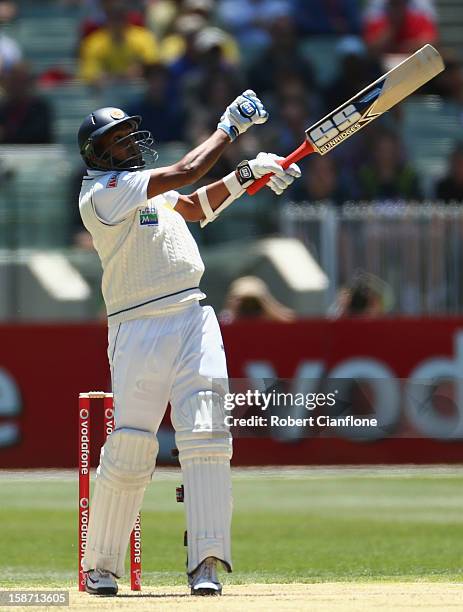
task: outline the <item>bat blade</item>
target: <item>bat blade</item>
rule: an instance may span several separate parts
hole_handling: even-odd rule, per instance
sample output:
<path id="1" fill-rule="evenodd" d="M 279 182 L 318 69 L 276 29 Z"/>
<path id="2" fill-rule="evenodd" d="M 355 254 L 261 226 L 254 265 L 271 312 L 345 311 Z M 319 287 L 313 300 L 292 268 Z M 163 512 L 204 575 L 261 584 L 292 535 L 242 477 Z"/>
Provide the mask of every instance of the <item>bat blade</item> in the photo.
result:
<path id="1" fill-rule="evenodd" d="M 427 44 L 397 66 L 368 86 L 342 105 L 306 130 L 306 138 L 300 147 L 278 163 L 284 168 L 310 154 L 317 153 L 324 155 L 414 92 L 445 69 L 443 61 L 437 50 L 431 45 Z M 254 195 L 270 180 L 271 174 L 267 174 L 257 180 L 247 188 L 247 194 Z"/>
<path id="2" fill-rule="evenodd" d="M 445 69 L 444 64 L 439 52 L 431 45 L 427 44 L 405 60 L 328 115 L 306 130 L 306 138 L 318 154 L 324 155 L 414 92 Z"/>

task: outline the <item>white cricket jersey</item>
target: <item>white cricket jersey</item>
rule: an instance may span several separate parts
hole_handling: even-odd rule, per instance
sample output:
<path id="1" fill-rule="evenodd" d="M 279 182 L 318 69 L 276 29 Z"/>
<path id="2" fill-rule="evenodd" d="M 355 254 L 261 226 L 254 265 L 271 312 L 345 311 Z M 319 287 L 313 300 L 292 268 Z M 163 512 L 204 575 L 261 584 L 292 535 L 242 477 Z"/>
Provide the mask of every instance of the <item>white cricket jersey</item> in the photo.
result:
<path id="1" fill-rule="evenodd" d="M 135 318 L 157 315 L 183 306 L 206 297 L 198 287 L 204 271 L 204 266 L 197 245 L 182 216 L 174 210 L 179 194 L 172 191 L 147 200 L 147 187 L 151 171 L 112 171 L 108 172 L 89 170 L 83 179 L 79 200 L 79 208 L 84 225 L 91 234 L 103 267 L 102 290 L 110 325 Z"/>

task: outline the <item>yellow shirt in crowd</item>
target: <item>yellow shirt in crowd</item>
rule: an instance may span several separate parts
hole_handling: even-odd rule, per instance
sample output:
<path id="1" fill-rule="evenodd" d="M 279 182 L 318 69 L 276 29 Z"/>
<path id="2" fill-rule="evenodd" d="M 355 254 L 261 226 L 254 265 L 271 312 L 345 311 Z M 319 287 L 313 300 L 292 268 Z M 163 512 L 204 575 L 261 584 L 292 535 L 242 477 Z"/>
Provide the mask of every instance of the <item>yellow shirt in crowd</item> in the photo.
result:
<path id="1" fill-rule="evenodd" d="M 94 32 L 84 39 L 81 46 L 79 76 L 86 81 L 94 81 L 106 74 L 113 76 L 122 76 L 136 63 L 149 64 L 156 62 L 159 58 L 158 46 L 154 35 L 148 30 L 142 27 L 133 25 L 127 25 L 124 32 L 122 41 L 115 40 L 108 29 L 102 28 Z"/>

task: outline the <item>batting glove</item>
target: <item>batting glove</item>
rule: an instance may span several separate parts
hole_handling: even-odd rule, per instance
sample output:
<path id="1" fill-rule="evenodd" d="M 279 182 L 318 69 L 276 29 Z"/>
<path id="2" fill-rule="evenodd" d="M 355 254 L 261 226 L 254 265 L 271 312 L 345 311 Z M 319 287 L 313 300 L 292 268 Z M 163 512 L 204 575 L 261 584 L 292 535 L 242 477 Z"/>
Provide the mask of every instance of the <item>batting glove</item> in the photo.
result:
<path id="1" fill-rule="evenodd" d="M 239 96 L 229 105 L 220 119 L 217 128 L 225 131 L 231 141 L 235 140 L 239 135 L 243 133 L 252 125 L 265 123 L 268 119 L 269 115 L 263 104 L 253 90 L 247 90 Z"/>
<path id="2" fill-rule="evenodd" d="M 276 154 L 260 152 L 255 159 L 249 161 L 249 166 L 253 176 L 253 181 L 267 174 L 273 173 L 266 186 L 268 187 L 278 195 L 280 195 L 293 183 L 295 179 L 301 177 L 301 171 L 298 165 L 293 163 L 285 170 L 278 162 L 284 159 Z"/>

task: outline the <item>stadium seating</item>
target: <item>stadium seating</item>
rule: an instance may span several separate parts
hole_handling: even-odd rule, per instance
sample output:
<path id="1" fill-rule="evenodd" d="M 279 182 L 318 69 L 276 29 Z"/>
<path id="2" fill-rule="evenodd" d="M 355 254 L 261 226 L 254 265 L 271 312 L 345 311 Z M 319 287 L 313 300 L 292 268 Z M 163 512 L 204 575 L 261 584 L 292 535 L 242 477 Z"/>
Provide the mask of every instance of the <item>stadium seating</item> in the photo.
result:
<path id="1" fill-rule="evenodd" d="M 436 0 L 436 7 L 442 44 L 447 48 L 453 48 L 460 56 L 461 52 L 461 42 L 463 38 L 463 5 L 460 0 Z"/>
<path id="2" fill-rule="evenodd" d="M 461 110 L 454 104 L 447 102 L 436 96 L 417 97 L 409 99 L 403 103 L 403 123 L 402 136 L 409 156 L 422 179 L 425 192 L 427 196 L 432 196 L 432 186 L 435 182 L 444 172 L 447 162 L 448 155 L 454 143 L 461 128 L 460 114 Z"/>
<path id="3" fill-rule="evenodd" d="M 76 55 L 78 40 L 78 25 L 82 11 L 81 7 L 66 4 L 51 0 L 43 0 L 36 2 L 29 0 L 22 0 L 18 2 L 19 8 L 16 20 L 8 26 L 8 34 L 17 40 L 23 50 L 25 59 L 31 62 L 36 73 L 40 74 L 52 67 L 59 67 L 71 75 L 75 74 Z"/>
<path id="4" fill-rule="evenodd" d="M 0 146 L 0 228 L 0 246 L 15 249 L 22 247 L 63 247 L 67 236 L 69 189 L 69 179 L 70 165 L 64 148 L 57 145 L 31 146 L 4 146 Z"/>
<path id="5" fill-rule="evenodd" d="M 0 248 L 24 249 L 59 248 L 69 246 L 72 207 L 77 205 L 76 197 L 71 195 L 72 176 L 80 164 L 76 141 L 76 133 L 83 117 L 96 108 L 107 105 L 124 107 L 143 92 L 143 81 L 115 85 L 101 90 L 92 89 L 82 82 L 71 79 L 52 87 L 42 80 L 38 92 L 51 103 L 55 120 L 54 131 L 56 145 L 23 147 L 17 146 L 0 146 Z M 79 26 L 84 10 L 81 5 L 57 0 L 18 0 L 19 11 L 17 19 L 2 29 L 17 41 L 38 77 L 53 68 L 71 76 L 76 73 Z M 434 183 L 445 171 L 448 155 L 461 130 L 461 109 L 435 96 L 415 96 L 401 104 L 401 136 L 409 158 L 421 177 L 426 197 L 432 197 Z M 251 242 L 259 237 L 289 230 L 280 219 L 281 201 L 275 201 L 267 189 L 253 198 L 245 196 L 225 213 L 221 221 L 201 230 L 194 224 L 191 228 L 203 251 L 220 247 L 233 249 L 233 242 L 239 240 Z M 300 41 L 302 52 L 313 63 L 321 90 L 332 80 L 338 67 L 337 38 L 314 36 Z M 460 0 L 435 0 L 443 44 L 458 51 L 463 34 L 463 6 Z M 187 142 L 159 146 L 159 165 L 168 165 L 180 159 L 188 149 Z M 306 235 L 307 244 L 315 255 L 320 251 L 316 228 L 311 226 Z M 243 69 L 255 56 L 250 54 L 243 58 Z"/>
<path id="6" fill-rule="evenodd" d="M 82 119 L 94 109 L 105 106 L 114 106 L 123 107 L 142 91 L 143 86 L 141 82 L 108 87 L 101 91 L 93 90 L 79 80 L 51 88 L 43 87 L 39 91 L 51 103 L 55 119 L 55 137 L 58 143 L 68 146 L 75 151 L 76 134 Z"/>

